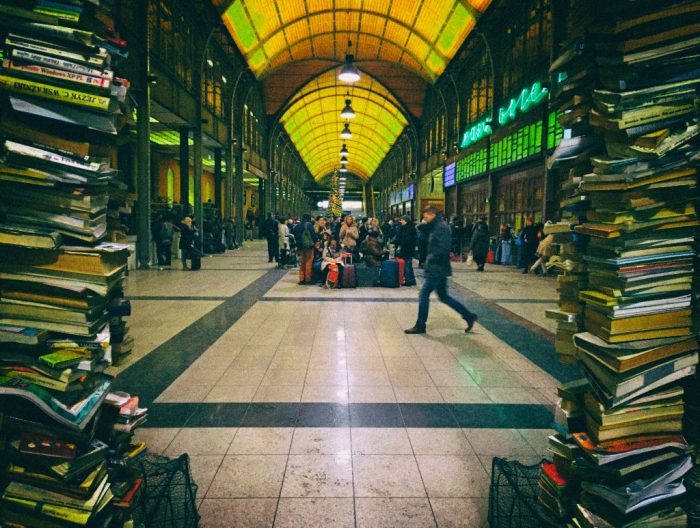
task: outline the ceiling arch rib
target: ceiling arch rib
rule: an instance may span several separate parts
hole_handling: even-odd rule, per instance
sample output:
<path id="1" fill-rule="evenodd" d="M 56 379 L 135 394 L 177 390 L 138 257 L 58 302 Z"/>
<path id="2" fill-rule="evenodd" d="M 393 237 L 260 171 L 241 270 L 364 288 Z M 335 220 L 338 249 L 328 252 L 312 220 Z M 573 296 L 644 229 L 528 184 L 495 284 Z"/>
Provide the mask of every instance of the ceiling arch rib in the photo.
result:
<path id="1" fill-rule="evenodd" d="M 477 18 L 490 4 L 491 0 L 424 0 L 420 2 L 401 0 L 336 0 L 330 10 L 328 0 L 283 1 L 263 0 L 234 0 L 223 13 L 222 18 L 254 74 L 260 79 L 289 62 L 308 59 L 329 59 L 342 61 L 347 50 L 346 42 L 350 39 L 355 45 L 352 50 L 358 62 L 376 60 L 402 64 L 420 76 L 433 82 L 439 77 L 474 26 Z"/>

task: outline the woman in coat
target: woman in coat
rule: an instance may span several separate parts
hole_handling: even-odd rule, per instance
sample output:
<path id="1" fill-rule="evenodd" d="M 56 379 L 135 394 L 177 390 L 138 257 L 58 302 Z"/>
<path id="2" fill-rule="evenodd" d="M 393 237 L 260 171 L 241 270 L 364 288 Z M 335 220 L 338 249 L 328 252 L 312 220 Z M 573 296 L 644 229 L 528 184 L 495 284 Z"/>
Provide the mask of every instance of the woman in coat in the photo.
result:
<path id="1" fill-rule="evenodd" d="M 359 237 L 359 231 L 352 216 L 349 215 L 345 217 L 344 222 L 340 230 L 340 242 L 341 246 L 351 252 L 355 251 Z"/>
<path id="2" fill-rule="evenodd" d="M 479 222 L 476 226 L 471 241 L 471 249 L 474 261 L 477 265 L 477 271 L 484 271 L 484 265 L 487 258 L 489 247 L 489 239 L 488 228 L 484 222 Z"/>

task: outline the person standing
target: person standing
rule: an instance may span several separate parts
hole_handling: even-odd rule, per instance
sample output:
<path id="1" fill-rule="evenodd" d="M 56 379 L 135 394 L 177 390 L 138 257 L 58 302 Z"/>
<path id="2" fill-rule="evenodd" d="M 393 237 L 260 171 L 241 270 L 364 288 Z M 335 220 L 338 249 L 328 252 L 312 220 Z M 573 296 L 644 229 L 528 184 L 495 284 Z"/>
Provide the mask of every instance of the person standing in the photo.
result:
<path id="1" fill-rule="evenodd" d="M 268 263 L 276 262 L 279 263 L 279 222 L 275 219 L 274 215 L 270 212 L 263 224 L 263 234 L 267 241 L 268 249 Z"/>
<path id="2" fill-rule="evenodd" d="M 197 251 L 195 247 L 195 232 L 193 226 L 192 217 L 186 216 L 179 225 L 180 237 L 179 247 L 181 251 L 182 269 L 187 270 L 191 269 L 187 265 L 187 259 L 191 258 L 193 253 Z"/>
<path id="3" fill-rule="evenodd" d="M 231 250 L 236 247 L 235 234 L 235 224 L 233 219 L 234 218 L 230 217 L 225 221 L 223 226 L 226 246 L 226 249 Z"/>
<path id="4" fill-rule="evenodd" d="M 522 234 L 522 244 L 521 248 L 522 254 L 522 264 L 524 268 L 522 274 L 527 274 L 529 271 L 535 260 L 535 256 L 539 242 L 538 231 L 534 224 L 534 219 L 531 217 L 527 217 L 526 224 Z"/>
<path id="5" fill-rule="evenodd" d="M 412 286 L 416 285 L 415 274 L 413 268 L 413 259 L 415 254 L 417 239 L 417 230 L 410 216 L 406 215 L 400 219 L 400 224 L 396 240 L 397 251 L 397 256 L 404 260 L 404 274 L 405 286 Z"/>
<path id="6" fill-rule="evenodd" d="M 301 222 L 294 227 L 293 232 L 297 246 L 300 259 L 299 270 L 299 285 L 309 284 L 313 284 L 313 265 L 314 251 L 317 239 L 317 236 L 314 230 L 310 214 L 304 214 Z"/>
<path id="7" fill-rule="evenodd" d="M 429 232 L 429 225 L 424 221 L 417 226 L 419 268 L 423 268 L 427 257 L 427 253 Z"/>
<path id="8" fill-rule="evenodd" d="M 447 291 L 447 278 L 452 274 L 450 258 L 450 253 L 452 242 L 451 230 L 435 207 L 429 206 L 424 209 L 423 215 L 427 228 L 428 239 L 427 256 L 424 267 L 425 271 L 424 282 L 419 295 L 419 309 L 416 324 L 412 328 L 404 330 L 406 334 L 426 334 L 426 326 L 429 313 L 430 294 L 434 291 L 438 293 L 439 300 L 460 314 L 467 324 L 465 332 L 469 332 L 477 319 L 477 315 L 471 312 L 458 301 L 449 295 Z"/>
<path id="9" fill-rule="evenodd" d="M 290 233 L 285 219 L 280 219 L 278 227 L 278 242 L 280 250 L 280 256 L 279 267 L 283 267 L 287 264 L 290 247 L 288 238 Z"/>
<path id="10" fill-rule="evenodd" d="M 485 222 L 479 221 L 475 226 L 474 233 L 472 236 L 470 248 L 472 252 L 474 261 L 477 265 L 477 271 L 483 272 L 485 263 L 486 262 L 489 248 L 489 237 L 488 228 Z"/>

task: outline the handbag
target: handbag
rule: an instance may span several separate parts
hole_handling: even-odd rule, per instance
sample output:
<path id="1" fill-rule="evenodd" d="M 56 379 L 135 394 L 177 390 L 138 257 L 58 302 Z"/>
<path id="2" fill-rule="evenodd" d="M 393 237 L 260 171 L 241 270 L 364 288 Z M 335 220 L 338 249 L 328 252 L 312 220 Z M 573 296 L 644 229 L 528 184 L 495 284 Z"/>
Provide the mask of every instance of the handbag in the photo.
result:
<path id="1" fill-rule="evenodd" d="M 311 234 L 307 228 L 303 229 L 301 244 L 302 249 L 310 249 L 315 248 L 316 244 L 314 243 L 313 238 Z"/>

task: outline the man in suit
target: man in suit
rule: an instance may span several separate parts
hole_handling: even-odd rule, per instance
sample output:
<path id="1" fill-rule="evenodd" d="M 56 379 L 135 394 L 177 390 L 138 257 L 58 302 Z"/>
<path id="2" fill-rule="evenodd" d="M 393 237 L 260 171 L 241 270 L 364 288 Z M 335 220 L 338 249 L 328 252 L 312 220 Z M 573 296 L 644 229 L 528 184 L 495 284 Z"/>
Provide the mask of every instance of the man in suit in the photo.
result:
<path id="1" fill-rule="evenodd" d="M 430 294 L 436 290 L 440 301 L 444 303 L 459 313 L 467 324 L 466 332 L 470 332 L 478 316 L 471 312 L 458 301 L 447 293 L 447 279 L 452 273 L 450 259 L 450 255 L 452 244 L 452 238 L 450 228 L 434 206 L 427 206 L 423 213 L 428 239 L 427 256 L 424 266 L 424 282 L 419 295 L 419 308 L 417 321 L 414 327 L 405 330 L 405 334 L 426 334 L 426 325 L 429 312 Z"/>

